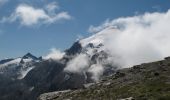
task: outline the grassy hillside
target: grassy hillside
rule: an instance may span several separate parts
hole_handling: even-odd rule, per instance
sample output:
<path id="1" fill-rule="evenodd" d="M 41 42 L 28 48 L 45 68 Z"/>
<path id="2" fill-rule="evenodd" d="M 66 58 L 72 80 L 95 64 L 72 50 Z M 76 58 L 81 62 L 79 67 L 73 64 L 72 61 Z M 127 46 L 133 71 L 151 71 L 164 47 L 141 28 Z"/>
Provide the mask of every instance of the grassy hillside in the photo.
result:
<path id="1" fill-rule="evenodd" d="M 91 84 L 87 84 L 86 83 L 85 88 L 77 90 L 71 90 L 67 91 L 57 92 L 42 94 L 39 98 L 39 100 L 69 100 L 117 100 L 126 98 L 137 100 L 170 100 L 170 58 L 165 58 L 165 60 L 153 62 L 151 63 L 147 63 L 139 65 L 129 68 L 119 70 L 118 72 L 111 76 L 103 78 L 100 82 L 95 83 Z"/>

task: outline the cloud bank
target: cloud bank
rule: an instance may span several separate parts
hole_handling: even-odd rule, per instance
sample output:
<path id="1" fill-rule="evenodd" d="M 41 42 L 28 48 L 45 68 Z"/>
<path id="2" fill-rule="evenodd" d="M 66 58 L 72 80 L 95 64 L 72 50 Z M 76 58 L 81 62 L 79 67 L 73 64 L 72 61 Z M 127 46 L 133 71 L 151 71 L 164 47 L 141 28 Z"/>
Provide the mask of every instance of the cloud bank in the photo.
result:
<path id="1" fill-rule="evenodd" d="M 79 73 L 86 72 L 87 68 L 88 70 L 89 64 L 89 59 L 87 55 L 85 54 L 80 54 L 78 55 L 70 61 L 68 63 L 65 69 L 63 70 L 67 72 Z"/>
<path id="2" fill-rule="evenodd" d="M 75 57 L 74 58 L 74 59 L 69 62 L 65 69 L 67 71 L 73 72 L 77 73 L 88 72 L 92 73 L 92 79 L 96 80 L 97 81 L 103 73 L 105 69 L 107 64 L 114 66 L 117 65 L 116 67 L 121 68 L 131 67 L 134 65 L 138 65 L 138 64 L 150 62 L 162 59 L 165 57 L 170 56 L 170 27 L 169 29 L 170 23 L 170 10 L 167 10 L 169 11 L 162 13 L 164 12 L 146 13 L 141 15 L 129 17 L 122 17 L 117 19 L 111 20 L 107 20 L 100 25 L 96 27 L 94 26 L 90 26 L 89 31 L 95 34 L 91 36 L 91 37 L 80 40 L 80 42 L 84 48 L 90 43 L 92 43 L 96 45 L 96 46 L 101 43 L 105 46 L 97 50 L 103 49 L 101 50 L 103 50 L 111 56 L 108 59 L 104 60 L 97 60 L 97 64 L 91 64 L 90 62 L 90 58 L 89 56 L 94 54 L 91 51 L 91 49 L 87 49 L 87 51 L 85 54 L 81 54 Z M 91 53 L 88 54 L 88 52 L 91 52 Z M 101 54 L 100 51 L 99 54 Z M 86 54 L 87 52 L 88 56 Z"/>
<path id="3" fill-rule="evenodd" d="M 58 4 L 54 2 L 49 4 L 44 8 L 37 8 L 26 4 L 22 4 L 18 5 L 12 14 L 8 17 L 3 17 L 3 20 L 2 18 L 1 23 L 10 22 L 10 23 L 12 22 L 19 21 L 21 25 L 26 26 L 30 26 L 40 24 L 48 24 L 55 23 L 62 20 L 70 20 L 71 18 L 71 16 L 67 13 L 69 12 L 64 12 L 64 11 L 57 13 L 56 14 L 56 10 L 60 7 L 57 5 Z"/>
<path id="4" fill-rule="evenodd" d="M 62 57 L 63 59 L 63 57 L 65 53 L 60 51 L 61 50 L 58 50 L 54 48 L 52 48 L 50 53 L 43 57 L 43 59 L 44 59 L 48 60 L 47 59 L 60 60 Z"/>
<path id="5" fill-rule="evenodd" d="M 110 35 L 106 35 L 106 40 L 104 40 L 104 44 L 106 48 L 107 49 L 108 49 L 113 56 L 115 61 L 120 65 L 124 67 L 130 67 L 134 65 L 152 61 L 159 60 L 167 56 L 170 56 L 170 27 L 169 29 L 170 23 L 170 10 L 166 11 L 168 12 L 162 13 L 158 12 L 152 13 L 146 13 L 142 15 L 130 17 L 124 17 L 112 20 L 107 20 L 101 25 L 97 27 L 91 26 L 89 29 L 90 32 L 93 32 L 97 34 L 99 34 L 95 32 L 110 32 Z M 115 28 L 120 31 L 112 31 L 110 27 Z"/>
<path id="6" fill-rule="evenodd" d="M 101 64 L 93 64 L 93 66 L 92 64 L 88 70 L 88 72 L 92 73 L 92 77 L 91 77 L 94 81 L 98 81 L 101 75 L 103 74 L 104 68 Z"/>

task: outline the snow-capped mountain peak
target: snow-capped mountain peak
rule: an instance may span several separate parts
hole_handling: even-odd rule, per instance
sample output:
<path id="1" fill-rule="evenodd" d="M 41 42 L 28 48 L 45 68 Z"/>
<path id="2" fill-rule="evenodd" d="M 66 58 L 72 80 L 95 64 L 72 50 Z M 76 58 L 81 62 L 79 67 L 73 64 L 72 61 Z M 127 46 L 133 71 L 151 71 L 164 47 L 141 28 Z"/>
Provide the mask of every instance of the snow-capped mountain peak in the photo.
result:
<path id="1" fill-rule="evenodd" d="M 120 31 L 114 27 L 109 27 L 89 37 L 78 41 L 74 43 L 72 47 L 66 51 L 72 52 L 70 53 L 66 53 L 68 57 L 69 60 L 66 65 L 67 65 L 64 70 L 64 71 L 72 73 L 80 73 L 84 75 L 85 77 L 89 77 L 87 79 L 89 82 L 89 79 L 94 81 L 98 81 L 101 77 L 102 76 L 107 75 L 105 76 L 113 74 L 117 69 L 118 67 L 114 61 L 113 58 L 115 57 L 111 55 L 109 50 L 107 48 L 106 40 L 107 42 L 109 38 L 110 40 L 110 36 L 114 36 L 111 34 L 116 34 Z M 71 57 L 67 54 L 72 54 Z M 90 76 L 87 75 L 90 74 Z"/>
<path id="2" fill-rule="evenodd" d="M 38 60 L 38 58 L 30 53 L 28 53 L 22 57 L 21 62 L 21 63 L 25 62 L 29 62 L 33 60 Z"/>
<path id="3" fill-rule="evenodd" d="M 20 57 L 13 59 L 12 58 L 10 59 L 1 60 L 0 63 L 0 74 L 2 74 L 8 77 L 13 77 L 14 79 L 18 78 L 16 79 L 21 79 L 25 77 L 25 76 L 30 70 L 34 68 L 33 64 L 40 61 L 40 59 L 30 53 L 28 53 L 22 57 Z"/>
<path id="4" fill-rule="evenodd" d="M 92 44 L 97 47 L 99 44 L 104 44 L 104 41 L 108 39 L 107 38 L 111 35 L 109 34 L 113 34 L 119 31 L 117 28 L 113 27 L 109 27 L 105 29 L 104 29 L 101 31 L 87 38 L 80 40 L 80 42 L 82 46 L 82 47 L 86 47 L 87 45 L 91 43 Z"/>

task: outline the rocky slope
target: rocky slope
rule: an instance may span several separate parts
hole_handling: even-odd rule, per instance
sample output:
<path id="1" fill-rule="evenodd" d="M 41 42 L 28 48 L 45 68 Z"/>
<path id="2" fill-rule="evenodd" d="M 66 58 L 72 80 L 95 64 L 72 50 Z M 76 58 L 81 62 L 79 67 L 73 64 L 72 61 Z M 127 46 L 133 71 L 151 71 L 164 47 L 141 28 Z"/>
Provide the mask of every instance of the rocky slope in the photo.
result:
<path id="1" fill-rule="evenodd" d="M 149 63 L 146 63 L 128 68 L 123 69 L 119 70 L 113 75 L 104 78 L 100 81 L 96 83 L 92 83 L 86 84 L 85 83 L 84 88 L 75 90 L 70 90 L 53 92 L 49 93 L 42 94 L 38 99 L 39 100 L 170 100 L 170 57 L 168 57 L 163 60 Z"/>

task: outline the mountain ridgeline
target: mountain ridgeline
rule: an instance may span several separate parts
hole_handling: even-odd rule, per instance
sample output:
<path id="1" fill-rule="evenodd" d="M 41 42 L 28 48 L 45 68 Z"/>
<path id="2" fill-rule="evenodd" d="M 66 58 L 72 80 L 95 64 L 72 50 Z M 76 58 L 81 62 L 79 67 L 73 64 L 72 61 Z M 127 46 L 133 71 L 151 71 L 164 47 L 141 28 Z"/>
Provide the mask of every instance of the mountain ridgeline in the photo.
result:
<path id="1" fill-rule="evenodd" d="M 104 51 L 98 49 L 102 48 L 102 44 L 95 46 L 91 43 L 86 46 L 87 47 L 82 47 L 81 43 L 78 41 L 72 45 L 69 49 L 65 50 L 65 54 L 62 58 L 58 60 L 50 59 L 44 59 L 41 57 L 38 58 L 30 53 L 28 53 L 22 57 L 8 59 L 2 60 L 0 62 L 0 100 L 36 100 L 39 95 L 43 93 L 49 92 L 66 90 L 70 89 L 73 90 L 77 89 L 84 88 L 84 84 L 95 82 L 96 80 L 93 79 L 93 75 L 91 72 L 87 71 L 79 72 L 65 71 L 65 69 L 70 61 L 74 59 L 78 55 L 82 54 L 87 56 L 89 60 L 89 64 L 86 67 L 90 68 L 91 65 L 96 64 L 99 60 L 102 61 L 106 60 L 106 59 L 109 55 Z M 117 66 L 113 66 L 105 64 L 105 68 L 101 77 L 103 76 L 107 76 L 115 72 Z M 94 50 L 93 51 L 93 53 L 88 54 L 88 49 Z"/>
<path id="2" fill-rule="evenodd" d="M 37 100 L 37 98 L 40 100 L 77 100 L 88 100 L 86 99 L 95 100 L 135 100 L 133 99 L 142 100 L 158 100 L 170 100 L 170 86 L 169 82 L 170 64 L 170 58 L 166 58 L 165 60 L 149 63 L 147 63 L 129 68 L 122 68 L 124 67 L 119 60 L 119 56 L 114 55 L 113 51 L 108 50 L 108 46 L 106 42 L 111 34 L 118 31 L 117 29 L 110 27 L 108 29 L 93 35 L 87 38 L 77 41 L 69 48 L 60 54 L 57 52 L 56 58 L 37 57 L 30 53 L 28 53 L 22 57 L 6 59 L 0 61 L 0 100 Z"/>

